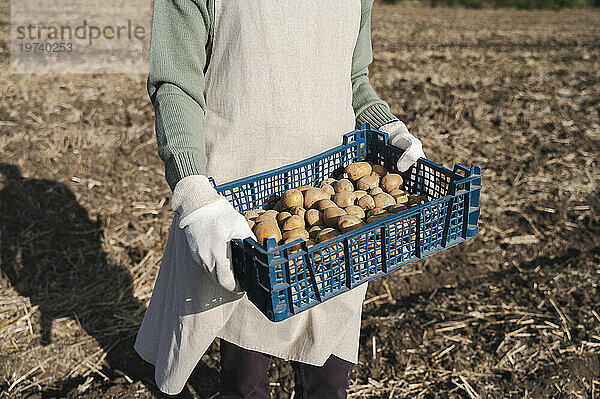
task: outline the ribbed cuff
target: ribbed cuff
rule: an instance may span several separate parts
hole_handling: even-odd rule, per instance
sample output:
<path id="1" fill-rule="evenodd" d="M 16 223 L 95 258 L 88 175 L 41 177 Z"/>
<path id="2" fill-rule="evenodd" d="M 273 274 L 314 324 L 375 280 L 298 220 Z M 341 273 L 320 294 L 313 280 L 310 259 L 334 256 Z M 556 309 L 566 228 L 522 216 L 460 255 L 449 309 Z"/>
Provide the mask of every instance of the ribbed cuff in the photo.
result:
<path id="1" fill-rule="evenodd" d="M 382 126 L 386 124 L 391 122 L 398 121 L 398 118 L 394 116 L 386 105 L 378 103 L 367 108 L 359 114 L 356 118 L 356 127 L 359 128 L 362 123 L 366 122 L 370 123 L 373 128 L 378 129 Z"/>
<path id="2" fill-rule="evenodd" d="M 203 206 L 226 197 L 219 195 L 214 187 L 205 175 L 194 175 L 185 177 L 178 182 L 173 191 L 171 202 L 172 210 L 179 214 L 182 218 L 199 208 Z"/>
<path id="3" fill-rule="evenodd" d="M 200 155 L 192 152 L 181 152 L 183 153 L 174 154 L 169 160 L 165 162 L 165 177 L 172 191 L 173 191 L 178 182 L 185 177 L 193 175 L 201 175 L 200 167 L 204 160 Z"/>

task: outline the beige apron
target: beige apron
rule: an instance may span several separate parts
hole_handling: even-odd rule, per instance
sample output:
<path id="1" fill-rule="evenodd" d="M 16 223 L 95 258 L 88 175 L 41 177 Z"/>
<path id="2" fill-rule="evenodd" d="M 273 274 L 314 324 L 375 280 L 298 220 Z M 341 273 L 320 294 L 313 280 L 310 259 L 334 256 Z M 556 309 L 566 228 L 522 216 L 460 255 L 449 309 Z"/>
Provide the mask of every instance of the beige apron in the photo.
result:
<path id="1" fill-rule="evenodd" d="M 314 155 L 341 144 L 343 134 L 354 129 L 355 117 L 352 106 L 351 75 L 352 56 L 360 25 L 361 0 L 324 1 L 320 0 L 215 0 L 213 49 L 206 77 L 206 133 L 207 173 L 219 184 L 285 165 Z M 175 215 L 153 295 L 136 340 L 136 349 L 143 358 L 156 366 L 156 382 L 162 391 L 172 394 L 180 392 L 193 369 L 216 336 L 240 346 L 282 358 L 321 366 L 331 354 L 354 363 L 357 361 L 362 304 L 367 288 L 365 284 L 281 322 L 272 323 L 249 301 L 244 293 L 229 293 L 216 284 L 201 267 L 194 263 Z"/>

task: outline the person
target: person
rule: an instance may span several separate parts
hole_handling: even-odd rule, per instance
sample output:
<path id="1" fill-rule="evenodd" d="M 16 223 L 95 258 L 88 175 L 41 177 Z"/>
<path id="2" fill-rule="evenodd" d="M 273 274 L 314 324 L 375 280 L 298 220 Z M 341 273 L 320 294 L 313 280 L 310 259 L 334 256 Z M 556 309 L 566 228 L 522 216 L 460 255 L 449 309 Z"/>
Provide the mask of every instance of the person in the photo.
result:
<path id="1" fill-rule="evenodd" d="M 368 80 L 368 67 L 372 61 L 370 26 L 372 0 L 303 1 L 258 0 L 154 0 L 148 90 L 155 112 L 158 152 L 165 165 L 165 178 L 173 191 L 171 205 L 175 213 L 153 294 L 136 339 L 135 349 L 143 359 L 155 365 L 155 379 L 160 390 L 168 394 L 179 394 L 198 361 L 216 337 L 220 338 L 222 398 L 269 398 L 268 366 L 271 355 L 293 362 L 296 398 L 345 398 L 349 372 L 358 360 L 361 310 L 368 284 L 361 285 L 304 312 L 277 323 L 269 321 L 237 286 L 228 255 L 230 239 L 254 237 L 243 216 L 208 181 L 210 175 L 218 185 L 301 160 L 341 144 L 342 136 L 364 122 L 388 133 L 392 144 L 405 150 L 397 164 L 401 171 L 407 170 L 423 153 L 421 142 L 409 133 L 404 124 L 390 112 L 388 104 L 377 96 Z"/>

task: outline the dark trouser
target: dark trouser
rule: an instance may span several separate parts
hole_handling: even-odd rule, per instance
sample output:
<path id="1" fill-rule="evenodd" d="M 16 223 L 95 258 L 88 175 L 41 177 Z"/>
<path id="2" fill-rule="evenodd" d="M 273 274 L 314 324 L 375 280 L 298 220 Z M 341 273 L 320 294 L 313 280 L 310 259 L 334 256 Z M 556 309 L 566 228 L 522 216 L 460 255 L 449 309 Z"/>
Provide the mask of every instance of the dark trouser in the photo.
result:
<path id="1" fill-rule="evenodd" d="M 256 399 L 263 399 L 270 398 L 269 391 L 269 378 L 267 373 L 270 362 L 270 356 L 255 351 L 247 350 L 221 339 L 220 343 L 221 363 L 221 399 L 241 398 Z M 294 370 L 295 392 L 295 399 L 343 399 L 347 397 L 346 391 L 349 385 L 348 380 L 348 375 L 354 364 L 331 355 L 323 366 L 319 367 L 297 362 L 290 362 Z"/>

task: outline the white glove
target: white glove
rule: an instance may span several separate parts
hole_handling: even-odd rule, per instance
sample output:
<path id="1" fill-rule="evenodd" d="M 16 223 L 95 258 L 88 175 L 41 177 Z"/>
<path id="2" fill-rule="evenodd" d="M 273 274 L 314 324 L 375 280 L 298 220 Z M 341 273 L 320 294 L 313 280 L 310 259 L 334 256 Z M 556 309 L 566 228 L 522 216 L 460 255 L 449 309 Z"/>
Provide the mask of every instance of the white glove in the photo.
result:
<path id="1" fill-rule="evenodd" d="M 400 172 L 404 172 L 410 168 L 421 157 L 426 158 L 422 148 L 422 142 L 411 134 L 410 134 L 405 124 L 401 121 L 397 121 L 388 123 L 380 127 L 379 130 L 388 133 L 389 137 L 388 141 L 391 145 L 404 150 L 397 163 L 397 166 Z"/>
<path id="2" fill-rule="evenodd" d="M 206 177 L 198 175 L 187 177 L 178 182 L 174 190 L 172 201 L 174 210 L 183 213 L 178 226 L 183 229 L 193 258 L 196 263 L 204 266 L 215 281 L 229 291 L 239 291 L 239 285 L 234 276 L 230 241 L 234 238 L 243 239 L 249 237 L 256 239 L 246 220 L 232 205 L 225 197 L 218 195 Z M 189 208 L 207 201 L 212 201 L 207 204 L 198 207 L 190 212 Z"/>

